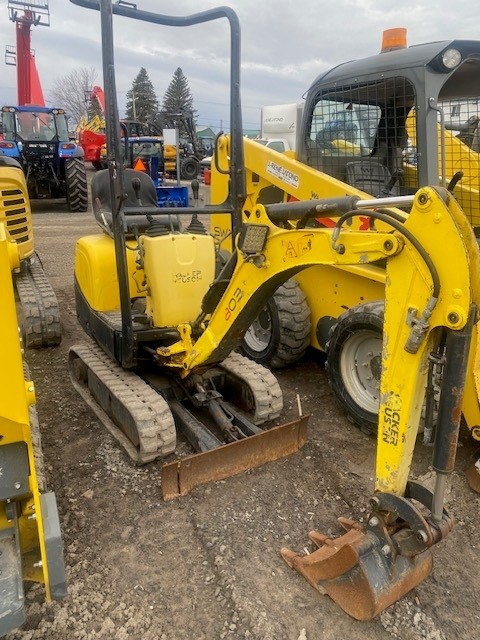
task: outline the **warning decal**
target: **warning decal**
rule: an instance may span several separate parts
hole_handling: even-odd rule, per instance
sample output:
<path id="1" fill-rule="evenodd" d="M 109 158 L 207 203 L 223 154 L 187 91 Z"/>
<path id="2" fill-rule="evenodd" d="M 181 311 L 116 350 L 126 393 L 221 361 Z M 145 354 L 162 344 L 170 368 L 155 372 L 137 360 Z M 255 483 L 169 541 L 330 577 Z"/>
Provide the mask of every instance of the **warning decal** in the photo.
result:
<path id="1" fill-rule="evenodd" d="M 281 166 L 273 161 L 269 161 L 267 167 L 267 172 L 269 173 L 283 182 L 298 189 L 299 183 L 299 176 Z"/>

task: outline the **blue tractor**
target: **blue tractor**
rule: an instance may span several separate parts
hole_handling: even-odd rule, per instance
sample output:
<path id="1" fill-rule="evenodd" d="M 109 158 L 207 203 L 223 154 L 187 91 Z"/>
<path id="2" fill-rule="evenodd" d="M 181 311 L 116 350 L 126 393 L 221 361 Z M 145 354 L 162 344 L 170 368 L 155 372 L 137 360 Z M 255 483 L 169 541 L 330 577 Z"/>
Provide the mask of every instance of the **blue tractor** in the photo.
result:
<path id="1" fill-rule="evenodd" d="M 24 171 L 30 198 L 66 198 L 70 211 L 75 212 L 83 212 L 87 210 L 88 200 L 87 180 L 82 147 L 69 139 L 65 110 L 29 105 L 27 106 L 6 106 L 2 108 L 3 140 L 0 141 L 0 154 L 12 157 L 19 161 Z"/>

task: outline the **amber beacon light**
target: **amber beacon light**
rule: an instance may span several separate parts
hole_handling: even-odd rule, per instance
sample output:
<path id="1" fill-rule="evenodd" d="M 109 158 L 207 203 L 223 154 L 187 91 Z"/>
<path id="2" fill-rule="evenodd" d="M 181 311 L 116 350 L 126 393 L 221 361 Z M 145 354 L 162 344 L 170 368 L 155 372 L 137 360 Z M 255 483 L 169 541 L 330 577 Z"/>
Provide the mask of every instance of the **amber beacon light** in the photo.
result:
<path id="1" fill-rule="evenodd" d="M 386 52 L 407 47 L 407 28 L 392 28 L 384 31 L 383 34 L 382 47 L 381 52 Z"/>

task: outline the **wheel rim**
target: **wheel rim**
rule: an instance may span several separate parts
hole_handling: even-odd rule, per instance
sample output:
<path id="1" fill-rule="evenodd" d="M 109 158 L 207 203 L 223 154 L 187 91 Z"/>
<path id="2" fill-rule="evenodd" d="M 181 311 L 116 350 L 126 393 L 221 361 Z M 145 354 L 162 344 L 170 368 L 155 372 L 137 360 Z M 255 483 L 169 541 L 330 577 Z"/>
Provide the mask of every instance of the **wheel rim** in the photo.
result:
<path id="1" fill-rule="evenodd" d="M 268 308 L 264 308 L 250 326 L 244 337 L 244 342 L 248 348 L 257 353 L 265 351 L 270 345 L 272 338 L 272 322 L 271 315 Z"/>
<path id="2" fill-rule="evenodd" d="M 380 398 L 381 359 L 382 347 L 382 337 L 379 333 L 372 330 L 360 330 L 354 332 L 344 343 L 340 358 L 340 371 L 345 388 L 348 393 L 361 408 L 371 413 L 378 413 Z"/>

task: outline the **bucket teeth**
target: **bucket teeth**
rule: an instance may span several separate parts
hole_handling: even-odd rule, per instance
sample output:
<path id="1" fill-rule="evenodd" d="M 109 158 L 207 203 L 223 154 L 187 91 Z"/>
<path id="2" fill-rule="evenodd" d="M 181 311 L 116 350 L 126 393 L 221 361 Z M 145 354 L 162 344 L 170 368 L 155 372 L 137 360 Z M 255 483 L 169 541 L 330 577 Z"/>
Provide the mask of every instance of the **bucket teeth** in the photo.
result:
<path id="1" fill-rule="evenodd" d="M 430 573 L 432 566 L 432 556 L 429 550 L 411 558 L 395 554 L 392 548 L 370 531 L 366 531 L 359 523 L 350 520 L 342 519 L 342 524 L 348 531 L 338 538 L 333 539 L 315 531 L 308 535 L 318 549 L 312 553 L 303 556 L 285 548 L 281 549 L 281 554 L 287 564 L 301 574 L 320 593 L 329 595 L 346 613 L 359 620 L 370 620 L 417 585 Z"/>

